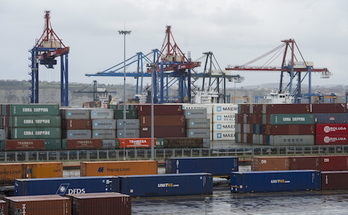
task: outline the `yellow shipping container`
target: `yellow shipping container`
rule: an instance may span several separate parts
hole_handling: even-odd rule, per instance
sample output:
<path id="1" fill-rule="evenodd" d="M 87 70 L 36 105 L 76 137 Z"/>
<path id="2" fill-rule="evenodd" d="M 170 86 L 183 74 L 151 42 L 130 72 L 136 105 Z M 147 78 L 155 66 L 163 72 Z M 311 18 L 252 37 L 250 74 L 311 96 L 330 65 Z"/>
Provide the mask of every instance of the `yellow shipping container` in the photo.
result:
<path id="1" fill-rule="evenodd" d="M 62 162 L 37 162 L 33 163 L 23 163 L 24 177 L 25 178 L 48 178 L 63 177 L 63 166 Z"/>
<path id="2" fill-rule="evenodd" d="M 18 179 L 22 178 L 22 168 L 23 168 L 21 163 L 1 163 L 0 166 L 0 180 L 1 184 L 12 182 L 16 179 Z"/>
<path id="3" fill-rule="evenodd" d="M 80 176 L 109 176 L 130 175 L 141 175 L 158 174 L 158 165 L 157 161 L 141 160 L 136 161 L 114 161 L 92 162 L 80 162 Z"/>

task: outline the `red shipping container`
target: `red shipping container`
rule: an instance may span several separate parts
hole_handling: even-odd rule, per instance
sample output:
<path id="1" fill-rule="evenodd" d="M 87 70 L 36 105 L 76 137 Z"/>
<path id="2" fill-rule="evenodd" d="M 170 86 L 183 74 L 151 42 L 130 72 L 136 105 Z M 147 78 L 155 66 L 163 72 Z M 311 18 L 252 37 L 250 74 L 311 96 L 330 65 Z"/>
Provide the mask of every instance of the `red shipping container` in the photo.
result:
<path id="1" fill-rule="evenodd" d="M 185 126 L 172 126 L 168 127 L 156 126 L 154 128 L 154 137 L 158 138 L 171 137 L 186 137 L 186 131 Z M 140 137 L 143 138 L 150 138 L 151 136 L 151 127 L 141 127 L 140 130 Z"/>
<path id="2" fill-rule="evenodd" d="M 103 147 L 103 143 L 102 139 L 67 139 L 63 141 L 66 141 L 66 149 L 102 149 Z"/>
<path id="3" fill-rule="evenodd" d="M 290 156 L 289 159 L 289 170 L 321 170 L 321 161 L 319 156 Z"/>
<path id="4" fill-rule="evenodd" d="M 25 215 L 71 215 L 71 199 L 57 195 L 39 195 L 37 196 L 23 196 L 5 197 L 5 199 L 8 203 L 8 207 L 9 213 L 7 214 L 14 215 L 20 214 Z"/>
<path id="5" fill-rule="evenodd" d="M 321 171 L 344 171 L 348 170 L 348 155 L 322 155 L 321 157 L 320 155 L 321 163 Z"/>
<path id="6" fill-rule="evenodd" d="M 86 194 L 80 194 L 68 195 L 72 200 L 72 215 L 109 215 L 113 214 L 118 215 L 116 214 L 123 215 L 132 215 L 131 208 L 131 196 L 118 193 L 88 193 Z"/>
<path id="7" fill-rule="evenodd" d="M 347 134 L 348 132 L 348 124 L 316 124 L 316 134 L 334 134 L 332 135 L 339 134 Z"/>
<path id="8" fill-rule="evenodd" d="M 90 119 L 64 119 L 62 125 L 64 130 L 88 130 L 92 129 L 92 123 Z"/>
<path id="9" fill-rule="evenodd" d="M 117 139 L 119 142 L 119 147 L 122 148 L 150 148 L 151 146 L 151 138 L 119 138 Z M 154 147 L 156 147 L 156 138 L 154 138 Z"/>
<path id="10" fill-rule="evenodd" d="M 154 106 L 154 115 L 184 115 L 182 107 L 182 105 L 169 105 L 157 104 L 155 105 Z M 140 105 L 134 105 L 134 107 L 138 112 L 138 116 L 147 115 L 151 115 L 151 105 L 149 104 L 142 104 Z"/>
<path id="11" fill-rule="evenodd" d="M 33 150 L 45 150 L 45 140 L 41 139 L 20 140 L 18 140 L 12 139 L 14 140 L 6 140 L 6 145 L 5 150 L 9 151 L 14 150 L 12 151 L 17 151 L 26 150 L 24 151 Z"/>
<path id="12" fill-rule="evenodd" d="M 183 115 L 157 115 L 159 116 L 154 116 L 154 126 L 185 126 L 185 116 Z M 151 116 L 149 115 L 141 115 L 143 116 L 139 116 L 140 127 L 141 126 L 151 126 Z"/>
<path id="13" fill-rule="evenodd" d="M 323 103 L 319 104 L 310 104 L 310 112 L 313 113 L 345 113 L 347 108 L 347 105 L 344 103 Z"/>
<path id="14" fill-rule="evenodd" d="M 263 112 L 262 113 L 263 109 L 263 104 L 253 104 L 253 113 L 256 114 L 262 114 Z"/>
<path id="15" fill-rule="evenodd" d="M 327 134 L 319 134 L 315 136 L 315 144 L 318 145 L 344 145 L 348 144 L 348 133 L 344 134 L 340 134 L 335 135 Z"/>
<path id="16" fill-rule="evenodd" d="M 243 114 L 249 114 L 250 112 L 250 104 L 240 104 L 240 113 Z"/>
<path id="17" fill-rule="evenodd" d="M 8 215 L 8 207 L 6 201 L 2 200 L 0 200 L 0 214 L 3 215 Z"/>
<path id="18" fill-rule="evenodd" d="M 264 124 L 262 129 L 264 133 L 264 134 L 269 135 L 310 135 L 314 134 L 314 125 L 308 124 L 300 124 L 280 125 L 266 125 Z"/>
<path id="19" fill-rule="evenodd" d="M 323 171 L 322 173 L 321 171 L 321 175 L 322 181 L 321 179 L 322 190 L 339 190 L 348 189 L 348 171 Z"/>
<path id="20" fill-rule="evenodd" d="M 309 113 L 310 111 L 310 109 L 309 104 L 264 104 L 263 107 L 263 111 L 261 111 L 265 114 L 290 114 Z"/>

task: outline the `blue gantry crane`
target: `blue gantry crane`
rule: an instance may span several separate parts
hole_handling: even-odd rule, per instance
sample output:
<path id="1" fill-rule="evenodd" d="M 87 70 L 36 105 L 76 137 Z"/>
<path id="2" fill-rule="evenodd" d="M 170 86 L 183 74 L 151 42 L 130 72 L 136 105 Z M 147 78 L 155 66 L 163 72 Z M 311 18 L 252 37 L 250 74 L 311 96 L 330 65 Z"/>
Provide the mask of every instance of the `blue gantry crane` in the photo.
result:
<path id="1" fill-rule="evenodd" d="M 61 82 L 61 106 L 69 106 L 68 93 L 68 56 L 70 48 L 64 45 L 62 41 L 53 30 L 50 20 L 50 11 L 45 11 L 45 26 L 44 31 L 34 46 L 30 51 L 31 55 L 31 66 L 30 64 L 31 72 L 31 90 L 30 103 L 39 103 L 39 66 L 44 65 L 48 69 L 53 69 L 57 62 L 56 58 L 60 56 L 60 66 L 61 74 L 60 72 Z"/>
<path id="2" fill-rule="evenodd" d="M 222 94 L 225 93 L 226 79 L 230 81 L 242 79 L 239 75 L 228 75 L 221 71 L 217 73 L 212 73 L 212 63 L 206 64 L 211 61 L 213 56 L 212 52 L 204 53 L 206 59 L 205 69 L 203 73 L 196 72 L 194 68 L 199 67 L 202 63 L 199 61 L 191 61 L 191 57 L 186 57 L 175 41 L 171 31 L 171 26 L 167 26 L 165 39 L 163 44 L 161 50 L 155 49 L 147 54 L 139 52 L 135 55 L 116 65 L 95 74 L 86 74 L 86 76 L 105 76 L 124 77 L 123 66 L 129 67 L 131 65 L 136 63 L 136 70 L 131 72 L 126 72 L 126 76 L 135 78 L 137 81 L 135 94 L 140 94 L 150 88 L 148 86 L 144 86 L 143 78 L 152 78 L 151 87 L 155 103 L 182 102 L 192 102 L 192 95 L 198 90 L 207 89 L 220 90 L 220 84 Z M 202 83 L 202 87 L 199 87 L 194 84 L 197 80 L 202 78 L 209 80 L 209 86 L 205 86 L 204 79 Z M 177 91 L 177 95 L 170 95 L 172 91 Z M 171 91 L 175 87 L 177 88 Z"/>

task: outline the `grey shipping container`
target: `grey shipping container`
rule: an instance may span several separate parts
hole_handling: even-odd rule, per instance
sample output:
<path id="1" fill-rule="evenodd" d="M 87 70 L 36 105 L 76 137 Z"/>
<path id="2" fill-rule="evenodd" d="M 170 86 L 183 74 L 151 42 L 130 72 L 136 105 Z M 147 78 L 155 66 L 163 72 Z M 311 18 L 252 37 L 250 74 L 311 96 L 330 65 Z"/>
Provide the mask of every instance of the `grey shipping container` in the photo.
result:
<path id="1" fill-rule="evenodd" d="M 185 173 L 183 174 L 169 174 L 147 175 L 120 176 L 120 180 L 121 188 L 120 186 L 121 193 L 129 195 L 133 197 L 144 197 L 167 196 L 190 195 L 203 195 L 212 194 L 213 190 L 213 184 L 212 175 L 208 173 Z"/>
<path id="2" fill-rule="evenodd" d="M 104 139 L 102 140 L 103 146 L 102 148 L 105 149 L 113 149 L 118 148 L 118 145 L 116 145 L 116 140 L 114 139 Z"/>
<path id="3" fill-rule="evenodd" d="M 205 118 L 206 119 L 202 118 L 193 118 L 189 119 L 186 119 L 186 128 L 192 129 L 201 128 L 206 129 L 206 128 L 210 129 L 210 120 Z M 193 109 L 196 110 L 198 109 Z M 200 110 L 199 108 L 198 110 Z"/>
<path id="4" fill-rule="evenodd" d="M 0 140 L 6 140 L 6 133 L 4 129 L 0 129 Z"/>
<path id="5" fill-rule="evenodd" d="M 138 129 L 126 129 L 126 135 L 124 135 L 124 133 L 123 129 L 118 129 L 117 132 L 117 138 L 139 138 L 140 136 L 140 130 Z"/>
<path id="6" fill-rule="evenodd" d="M 69 139 L 90 139 L 92 135 L 92 131 L 90 130 L 67 130 L 63 132 L 64 134 L 64 138 Z"/>
<path id="7" fill-rule="evenodd" d="M 112 109 L 99 108 L 97 109 L 91 109 L 90 116 L 91 119 L 113 119 L 114 117 L 114 110 Z"/>
<path id="8" fill-rule="evenodd" d="M 276 145 L 293 146 L 297 146 L 314 145 L 315 142 L 313 141 L 315 140 L 314 135 L 266 135 L 266 144 L 269 145 Z"/>
<path id="9" fill-rule="evenodd" d="M 127 131 L 129 129 L 138 129 L 140 128 L 140 124 L 139 119 L 126 119 L 125 122 Z M 124 120 L 122 119 L 118 119 L 116 120 L 117 124 L 117 129 L 123 129 L 124 125 Z"/>
<path id="10" fill-rule="evenodd" d="M 112 139 L 116 138 L 116 130 L 112 129 L 103 129 L 99 130 L 92 130 L 92 138 L 95 139 Z"/>
<path id="11" fill-rule="evenodd" d="M 210 129 L 187 129 L 186 133 L 187 137 L 197 137 L 206 138 L 210 138 Z"/>
<path id="12" fill-rule="evenodd" d="M 90 119 L 90 109 L 80 108 L 76 109 L 70 108 L 72 109 L 61 109 L 61 115 L 62 119 Z"/>
<path id="13" fill-rule="evenodd" d="M 112 119 L 92 119 L 92 129 L 116 129 L 116 120 Z"/>
<path id="14" fill-rule="evenodd" d="M 188 119 L 202 119 L 207 118 L 207 110 L 205 109 L 185 109 L 183 110 L 185 118 Z"/>

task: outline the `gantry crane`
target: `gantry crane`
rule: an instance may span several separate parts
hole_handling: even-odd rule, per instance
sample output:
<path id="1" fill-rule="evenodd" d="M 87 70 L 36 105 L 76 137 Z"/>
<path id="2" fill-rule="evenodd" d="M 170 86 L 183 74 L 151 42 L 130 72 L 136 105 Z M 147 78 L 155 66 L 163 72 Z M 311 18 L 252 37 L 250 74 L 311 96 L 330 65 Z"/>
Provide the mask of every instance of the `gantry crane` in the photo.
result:
<path id="1" fill-rule="evenodd" d="M 279 86 L 278 93 L 283 93 L 288 92 L 295 97 L 295 102 L 299 102 L 299 98 L 302 97 L 301 90 L 301 84 L 308 75 L 308 89 L 309 101 L 311 101 L 312 90 L 311 89 L 312 76 L 312 72 L 321 73 L 321 78 L 328 78 L 333 74 L 326 68 L 313 68 L 313 62 L 309 62 L 305 60 L 296 43 L 294 39 L 289 39 L 287 40 L 282 40 L 283 43 L 277 47 L 253 60 L 246 63 L 240 66 L 228 66 L 225 70 L 250 71 L 275 71 L 280 72 L 280 82 Z M 264 66 L 258 67 L 253 67 L 249 65 L 271 54 L 273 54 Z M 275 58 L 283 53 L 281 67 L 273 67 L 267 65 L 276 59 Z M 290 77 L 289 82 L 285 87 L 283 86 L 284 82 L 284 73 L 288 73 Z M 297 78 L 297 83 L 296 87 L 293 87 L 293 83 Z M 290 52 L 289 56 L 286 55 Z M 304 73 L 306 75 L 301 75 Z M 295 55 L 298 54 L 299 56 Z"/>
<path id="2" fill-rule="evenodd" d="M 173 102 L 173 98 L 177 102 L 191 102 L 192 96 L 199 90 L 206 89 L 222 91 L 221 97 L 225 98 L 225 84 L 226 78 L 230 81 L 242 80 L 242 78 L 238 75 L 227 74 L 225 70 L 223 73 L 219 66 L 217 70 L 214 66 L 218 65 L 216 62 L 210 63 L 216 60 L 211 51 L 203 54 L 206 59 L 204 72 L 202 73 L 195 71 L 194 68 L 200 66 L 201 62 L 197 60 L 192 62 L 190 58 L 185 56 L 176 43 L 171 32 L 171 27 L 167 25 L 165 39 L 161 51 L 158 49 L 153 49 L 150 53 L 146 54 L 139 52 L 135 55 L 116 65 L 95 74 L 84 74 L 87 76 L 107 76 L 122 77 L 124 76 L 123 65 L 126 64 L 127 70 L 132 64 L 136 64 L 136 68 L 135 71 L 127 71 L 125 76 L 135 78 L 137 81 L 135 94 L 138 95 L 150 90 L 154 92 L 154 99 L 155 103 Z M 178 95 L 174 98 L 169 95 L 170 91 L 175 84 L 178 84 Z M 143 86 L 143 78 L 149 78 L 153 77 L 153 86 Z M 209 83 L 202 81 L 202 87 L 199 87 L 194 84 L 197 80 L 202 78 L 209 81 Z"/>
<path id="3" fill-rule="evenodd" d="M 31 103 L 39 103 L 39 65 L 44 65 L 48 69 L 52 69 L 57 63 L 56 57 L 60 57 L 61 81 L 61 106 L 69 106 L 68 95 L 68 61 L 69 47 L 65 46 L 61 39 L 57 35 L 52 28 L 50 20 L 50 11 L 45 11 L 45 26 L 44 31 L 40 37 L 37 41 L 34 47 L 30 50 L 31 54 L 31 85 L 31 94 L 30 99 Z"/>

